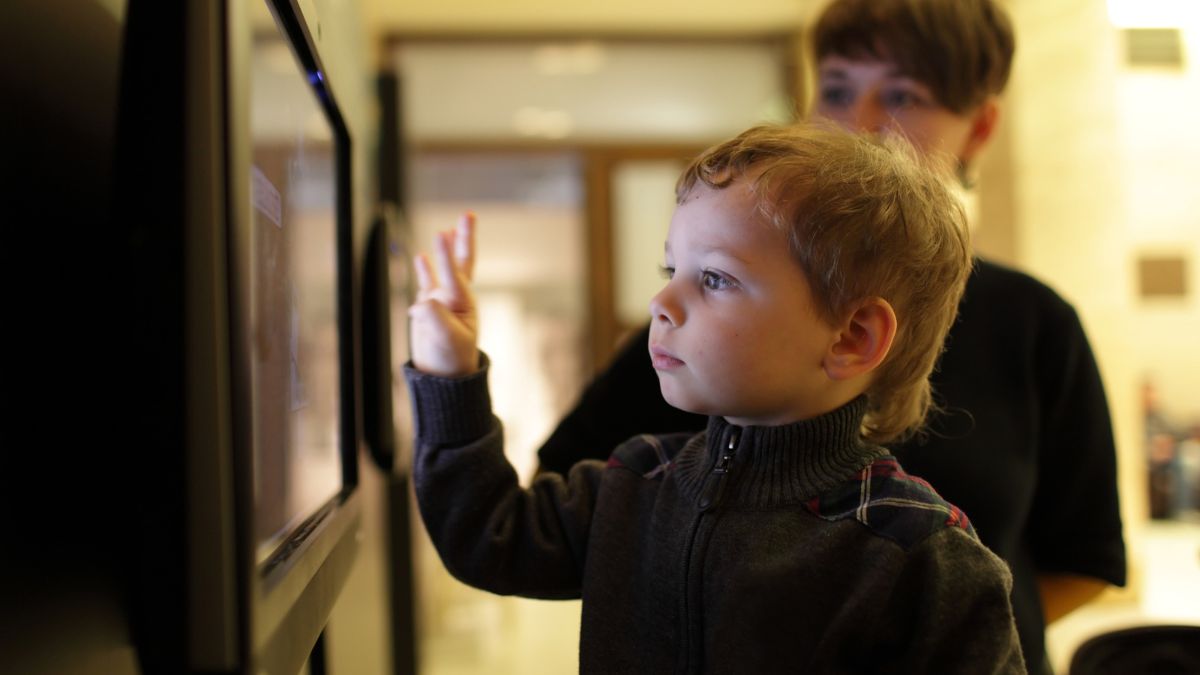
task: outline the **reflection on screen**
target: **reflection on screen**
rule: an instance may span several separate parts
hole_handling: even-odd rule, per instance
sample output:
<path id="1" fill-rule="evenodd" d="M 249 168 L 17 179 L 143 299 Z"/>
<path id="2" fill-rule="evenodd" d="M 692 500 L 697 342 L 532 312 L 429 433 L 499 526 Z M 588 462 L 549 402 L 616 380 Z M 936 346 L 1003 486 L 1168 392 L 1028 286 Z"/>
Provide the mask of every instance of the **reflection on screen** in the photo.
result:
<path id="1" fill-rule="evenodd" d="M 337 321 L 336 192 L 335 151 L 331 126 L 302 67 L 281 37 L 277 40 L 256 40 L 253 53 L 251 108 L 253 233 L 250 240 L 251 287 L 250 296 L 254 468 L 255 538 L 259 563 L 269 556 L 294 528 L 334 497 L 341 489 L 338 325 Z"/>

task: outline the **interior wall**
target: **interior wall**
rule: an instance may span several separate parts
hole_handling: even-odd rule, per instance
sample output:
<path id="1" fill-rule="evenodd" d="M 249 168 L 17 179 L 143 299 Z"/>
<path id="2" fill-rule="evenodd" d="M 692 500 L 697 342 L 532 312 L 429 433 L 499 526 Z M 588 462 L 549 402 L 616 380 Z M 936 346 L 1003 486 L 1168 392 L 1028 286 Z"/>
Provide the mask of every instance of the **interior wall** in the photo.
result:
<path id="1" fill-rule="evenodd" d="M 1200 350 L 1194 349 L 1200 329 L 1200 276 L 1197 272 L 1200 254 L 1200 192 L 1194 189 L 1200 177 L 1195 158 L 1200 157 L 1200 136 L 1194 113 L 1200 105 L 1200 26 L 1194 25 L 1181 30 L 1185 60 L 1183 67 L 1125 66 L 1118 72 L 1116 114 L 1119 155 L 1116 164 L 1126 194 L 1120 247 L 1126 251 L 1121 270 L 1129 280 L 1124 298 L 1138 319 L 1129 326 L 1138 357 L 1137 378 L 1148 377 L 1154 380 L 1166 414 L 1184 424 L 1200 424 L 1200 403 L 1195 393 L 1200 382 Z M 1185 260 L 1184 296 L 1141 298 L 1136 292 L 1139 257 L 1175 256 Z"/>
<path id="2" fill-rule="evenodd" d="M 1200 149 L 1200 138 L 1190 112 L 1199 101 L 1196 28 L 1185 29 L 1184 63 L 1177 67 L 1134 67 L 1127 62 L 1122 32 L 1111 24 L 1105 0 L 1013 0 L 1008 3 L 1016 23 L 1018 55 L 1008 97 L 1015 263 L 1050 284 L 1076 307 L 1091 340 L 1107 390 L 1118 448 L 1119 480 L 1131 583 L 1050 627 L 1047 645 L 1058 668 L 1064 668 L 1075 645 L 1089 635 L 1125 623 L 1184 621 L 1200 623 L 1194 599 L 1200 597 L 1200 567 L 1195 564 L 1200 527 L 1185 523 L 1166 529 L 1148 518 L 1146 450 L 1142 387 L 1148 376 L 1156 378 L 1163 401 L 1178 419 L 1200 421 L 1195 393 L 1200 384 L 1200 354 L 1194 346 L 1200 323 L 1196 265 L 1200 258 L 1200 222 L 1196 218 L 1200 172 L 1192 160 Z M 1144 298 L 1139 293 L 1138 258 L 1146 254 L 1183 258 L 1186 266 L 1185 293 L 1174 297 Z M 1153 598 L 1175 598 L 1174 606 Z"/>
<path id="3" fill-rule="evenodd" d="M 1144 491 L 1137 468 L 1142 465 L 1140 383 L 1145 372 L 1168 370 L 1194 374 L 1184 386 L 1193 393 L 1200 380 L 1200 353 L 1183 345 L 1193 343 L 1198 311 L 1194 279 L 1190 295 L 1162 302 L 1146 302 L 1138 298 L 1135 262 L 1139 252 L 1169 250 L 1192 260 L 1194 270 L 1200 235 L 1194 215 L 1195 184 L 1200 174 L 1187 160 L 1200 142 L 1185 105 L 1197 102 L 1196 69 L 1191 65 L 1176 73 L 1123 69 L 1120 33 L 1110 24 L 1103 0 L 1063 0 L 1053 3 L 1026 0 L 1012 3 L 1021 41 L 1011 97 L 1020 264 L 1055 286 L 1080 311 L 1098 357 L 1114 413 L 1122 467 L 1122 487 L 1126 519 L 1133 527 L 1145 519 Z"/>

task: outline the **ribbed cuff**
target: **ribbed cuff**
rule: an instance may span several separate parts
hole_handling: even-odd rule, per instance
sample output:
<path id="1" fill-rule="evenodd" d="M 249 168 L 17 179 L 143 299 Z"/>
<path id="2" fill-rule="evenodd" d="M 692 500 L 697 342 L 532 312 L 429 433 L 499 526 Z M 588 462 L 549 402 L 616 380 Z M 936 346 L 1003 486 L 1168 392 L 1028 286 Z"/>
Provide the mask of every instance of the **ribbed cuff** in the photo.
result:
<path id="1" fill-rule="evenodd" d="M 410 391 L 418 443 L 437 446 L 460 445 L 484 436 L 493 426 L 493 417 L 487 379 L 490 362 L 481 351 L 479 371 L 466 377 L 448 378 L 423 373 L 415 369 L 410 361 L 404 365 L 404 373 Z"/>

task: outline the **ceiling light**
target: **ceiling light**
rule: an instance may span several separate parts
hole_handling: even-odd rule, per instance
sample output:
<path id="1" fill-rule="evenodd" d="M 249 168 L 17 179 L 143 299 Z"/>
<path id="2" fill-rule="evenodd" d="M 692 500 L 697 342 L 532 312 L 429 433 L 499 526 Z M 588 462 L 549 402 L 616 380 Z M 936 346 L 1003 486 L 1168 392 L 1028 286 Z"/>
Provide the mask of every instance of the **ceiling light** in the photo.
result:
<path id="1" fill-rule="evenodd" d="M 1115 26 L 1121 28 L 1179 28 L 1200 26 L 1200 3 L 1195 0 L 1108 0 L 1108 10 L 1110 22 Z"/>

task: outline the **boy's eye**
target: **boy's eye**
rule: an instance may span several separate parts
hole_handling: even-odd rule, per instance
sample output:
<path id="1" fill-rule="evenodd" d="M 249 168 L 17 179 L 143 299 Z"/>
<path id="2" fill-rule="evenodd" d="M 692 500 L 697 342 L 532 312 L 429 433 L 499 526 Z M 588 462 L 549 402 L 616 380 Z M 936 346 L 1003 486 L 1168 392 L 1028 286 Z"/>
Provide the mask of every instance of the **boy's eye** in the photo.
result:
<path id="1" fill-rule="evenodd" d="M 675 273 L 675 268 L 671 266 L 660 265 L 659 270 L 660 276 L 668 280 L 673 278 Z"/>
<path id="2" fill-rule="evenodd" d="M 702 283 L 705 288 L 711 290 L 723 290 L 732 287 L 732 282 L 720 274 L 710 271 L 703 271 Z"/>

